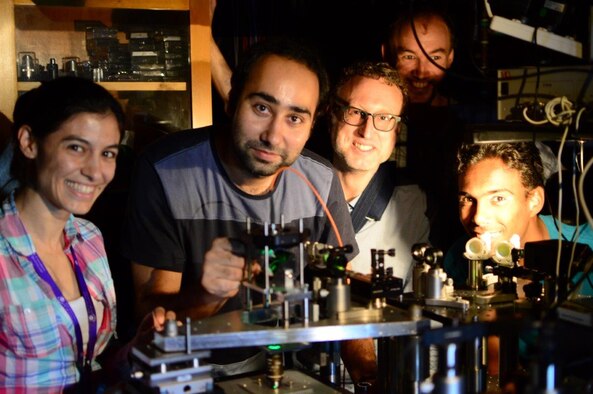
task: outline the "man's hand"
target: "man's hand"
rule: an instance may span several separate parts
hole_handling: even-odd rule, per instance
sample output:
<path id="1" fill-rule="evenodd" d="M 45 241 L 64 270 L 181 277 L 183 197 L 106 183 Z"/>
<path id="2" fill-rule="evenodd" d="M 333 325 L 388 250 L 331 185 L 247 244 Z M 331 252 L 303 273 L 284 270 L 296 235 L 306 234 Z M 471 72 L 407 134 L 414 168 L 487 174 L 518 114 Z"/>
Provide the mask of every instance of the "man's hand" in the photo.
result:
<path id="1" fill-rule="evenodd" d="M 153 338 L 154 331 L 162 332 L 165 327 L 166 320 L 171 319 L 176 321 L 176 314 L 172 311 L 166 311 L 164 307 L 159 306 L 154 308 L 152 312 L 145 315 L 138 327 L 135 337 L 132 340 L 130 345 L 134 346 L 145 343 L 149 343 Z"/>
<path id="2" fill-rule="evenodd" d="M 229 98 L 229 93 L 231 89 L 231 81 L 232 72 L 226 60 L 222 54 L 214 37 L 211 34 L 210 48 L 212 81 L 216 90 L 223 101 L 225 106 L 225 111 Z M 212 25 L 213 20 L 217 4 L 217 0 L 210 0 L 209 14 L 210 18 L 210 24 Z"/>
<path id="3" fill-rule="evenodd" d="M 151 328 L 159 332 L 164 330 L 166 321 L 171 320 L 176 321 L 176 315 L 174 311 L 167 311 L 162 307 L 159 306 L 154 309 L 151 314 L 146 317 L 147 322 L 149 325 L 152 321 L 152 326 Z"/>
<path id="4" fill-rule="evenodd" d="M 245 262 L 243 258 L 232 254 L 232 249 L 231 244 L 228 238 L 218 238 L 213 241 L 211 249 L 205 255 L 202 280 L 201 284 L 206 291 L 211 294 L 222 299 L 232 297 L 237 294 L 243 279 Z"/>

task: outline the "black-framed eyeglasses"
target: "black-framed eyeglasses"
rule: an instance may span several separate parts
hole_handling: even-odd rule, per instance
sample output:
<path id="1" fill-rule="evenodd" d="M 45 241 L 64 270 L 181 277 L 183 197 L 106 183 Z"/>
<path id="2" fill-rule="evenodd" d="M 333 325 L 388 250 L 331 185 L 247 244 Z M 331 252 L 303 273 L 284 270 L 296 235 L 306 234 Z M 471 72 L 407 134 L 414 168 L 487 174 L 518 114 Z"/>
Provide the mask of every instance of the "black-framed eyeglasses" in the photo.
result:
<path id="1" fill-rule="evenodd" d="M 374 127 L 378 130 L 384 132 L 391 132 L 402 120 L 401 116 L 387 113 L 381 113 L 373 114 L 353 106 L 336 103 L 336 107 L 342 112 L 343 121 L 348 124 L 354 126 L 359 126 L 364 125 L 367 121 L 368 117 L 372 118 Z"/>

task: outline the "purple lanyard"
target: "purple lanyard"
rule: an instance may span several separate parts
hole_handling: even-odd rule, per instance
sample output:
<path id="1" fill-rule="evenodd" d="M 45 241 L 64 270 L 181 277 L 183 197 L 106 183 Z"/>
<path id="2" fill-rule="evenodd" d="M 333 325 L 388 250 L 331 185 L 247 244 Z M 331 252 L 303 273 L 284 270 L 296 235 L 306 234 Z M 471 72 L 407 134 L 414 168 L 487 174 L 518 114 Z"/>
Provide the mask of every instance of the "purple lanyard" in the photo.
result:
<path id="1" fill-rule="evenodd" d="M 27 257 L 31 261 L 37 273 L 44 281 L 48 283 L 57 299 L 70 317 L 74 325 L 78 351 L 77 358 L 77 366 L 82 374 L 85 369 L 90 368 L 93 357 L 94 349 L 97 337 L 97 318 L 95 308 L 75 253 L 71 245 L 70 247 L 73 263 L 78 285 L 84 299 L 87 310 L 89 322 L 89 339 L 87 345 L 86 357 L 83 356 L 83 346 L 82 331 L 78 320 L 70 305 L 55 282 L 50 275 L 42 261 L 36 253 Z"/>

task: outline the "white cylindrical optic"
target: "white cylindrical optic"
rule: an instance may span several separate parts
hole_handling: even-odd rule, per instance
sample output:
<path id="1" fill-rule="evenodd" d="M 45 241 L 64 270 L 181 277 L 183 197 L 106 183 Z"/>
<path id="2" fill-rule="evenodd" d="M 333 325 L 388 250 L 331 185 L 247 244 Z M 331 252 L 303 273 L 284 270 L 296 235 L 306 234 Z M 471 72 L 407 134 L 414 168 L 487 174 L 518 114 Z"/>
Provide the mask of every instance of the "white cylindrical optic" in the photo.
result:
<path id="1" fill-rule="evenodd" d="M 467 241 L 465 246 L 466 256 L 469 259 L 484 259 L 484 256 L 488 254 L 488 249 L 486 243 L 481 239 L 477 237 L 474 237 Z"/>
<path id="2" fill-rule="evenodd" d="M 512 265 L 512 256 L 513 244 L 508 241 L 500 241 L 495 245 L 494 252 L 492 259 L 499 264 L 504 265 Z"/>

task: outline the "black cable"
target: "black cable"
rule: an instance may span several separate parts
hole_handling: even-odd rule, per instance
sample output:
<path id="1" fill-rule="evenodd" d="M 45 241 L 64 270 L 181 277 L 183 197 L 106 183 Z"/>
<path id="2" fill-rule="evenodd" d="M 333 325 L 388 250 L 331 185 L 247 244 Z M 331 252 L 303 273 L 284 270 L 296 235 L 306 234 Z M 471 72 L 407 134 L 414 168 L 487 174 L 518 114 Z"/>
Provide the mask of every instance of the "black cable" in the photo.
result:
<path id="1" fill-rule="evenodd" d="M 593 288 L 593 283 L 590 277 L 590 275 L 586 275 L 587 280 L 590 286 Z"/>
<path id="2" fill-rule="evenodd" d="M 540 68 L 539 64 L 537 65 L 536 66 L 537 73 L 536 77 L 536 81 L 534 97 L 534 105 L 538 106 L 537 105 L 540 82 Z"/>
<path id="3" fill-rule="evenodd" d="M 523 77 L 521 81 L 521 85 L 520 86 L 518 92 L 516 96 L 515 104 L 515 108 L 518 108 L 519 106 L 521 97 L 523 97 L 523 90 L 525 86 L 527 78 L 526 76 L 527 74 L 527 69 L 524 69 L 523 72 Z"/>
<path id="4" fill-rule="evenodd" d="M 534 108 L 537 108 L 538 102 L 538 97 L 540 81 L 541 73 L 539 62 L 536 61 L 536 81 L 533 104 Z M 534 44 L 537 48 L 537 34 L 538 28 L 534 27 L 532 35 L 531 43 Z"/>
<path id="5" fill-rule="evenodd" d="M 439 69 L 445 73 L 449 72 L 447 68 L 445 68 L 433 60 L 429 54 L 427 53 L 425 49 L 421 43 L 419 38 L 415 27 L 414 10 L 414 0 L 410 1 L 410 7 L 409 12 L 411 17 L 410 20 L 410 26 L 414 37 L 421 51 L 428 60 Z"/>
<path id="6" fill-rule="evenodd" d="M 586 280 L 593 289 L 593 283 L 590 277 L 589 273 L 593 272 L 593 265 L 592 265 L 588 267 L 585 267 L 585 270 L 583 270 L 583 274 L 579 279 L 566 294 L 566 299 L 577 289 L 578 289 L 581 284 Z M 587 264 L 589 264 L 593 263 L 593 256 L 592 256 Z M 571 280 L 571 278 L 568 279 Z"/>
<path id="7" fill-rule="evenodd" d="M 583 270 L 583 274 L 571 288 L 566 292 L 565 300 L 569 299 L 572 293 L 573 293 L 577 290 L 586 279 L 593 288 L 593 284 L 589 275 L 593 270 L 593 254 L 591 254 L 589 258 L 585 264 L 585 268 Z M 560 306 L 560 299 L 550 306 L 549 311 L 550 312 L 556 309 Z M 572 278 L 568 278 L 570 284 L 572 282 Z"/>
<path id="8" fill-rule="evenodd" d="M 578 191 L 575 191 L 575 186 L 577 182 L 576 175 L 577 177 L 577 165 L 576 167 L 577 159 L 576 161 L 577 155 L 577 145 L 573 143 L 572 156 L 572 172 L 571 177 L 572 183 L 571 193 L 574 199 L 575 207 L 575 232 L 571 238 L 571 242 L 574 242 L 577 234 L 576 228 L 577 230 L 580 226 L 579 221 L 579 215 L 576 214 L 578 212 L 580 212 L 580 208 L 579 204 L 580 204 L 578 196 Z M 559 167 L 559 171 L 563 170 Z"/>
<path id="9" fill-rule="evenodd" d="M 479 39 L 474 41 L 480 42 L 480 51 L 481 65 L 476 64 L 475 56 L 470 56 L 471 62 L 479 73 L 484 77 L 486 77 L 485 73 L 488 68 L 488 57 L 489 35 L 488 24 L 489 18 L 485 7 L 481 7 L 481 15 L 478 9 L 478 3 L 474 3 L 473 13 L 475 20 L 476 29 L 474 32 Z"/>
<path id="10" fill-rule="evenodd" d="M 479 78 L 471 77 L 460 74 L 454 72 L 449 69 L 442 66 L 432 59 L 430 55 L 426 51 L 421 43 L 415 27 L 414 12 L 414 0 L 410 0 L 410 9 L 409 11 L 411 16 L 410 21 L 410 26 L 414 37 L 421 51 L 426 58 L 435 66 L 446 74 L 457 78 L 463 80 L 472 82 L 489 83 L 493 83 L 495 82 L 486 78 Z"/>

